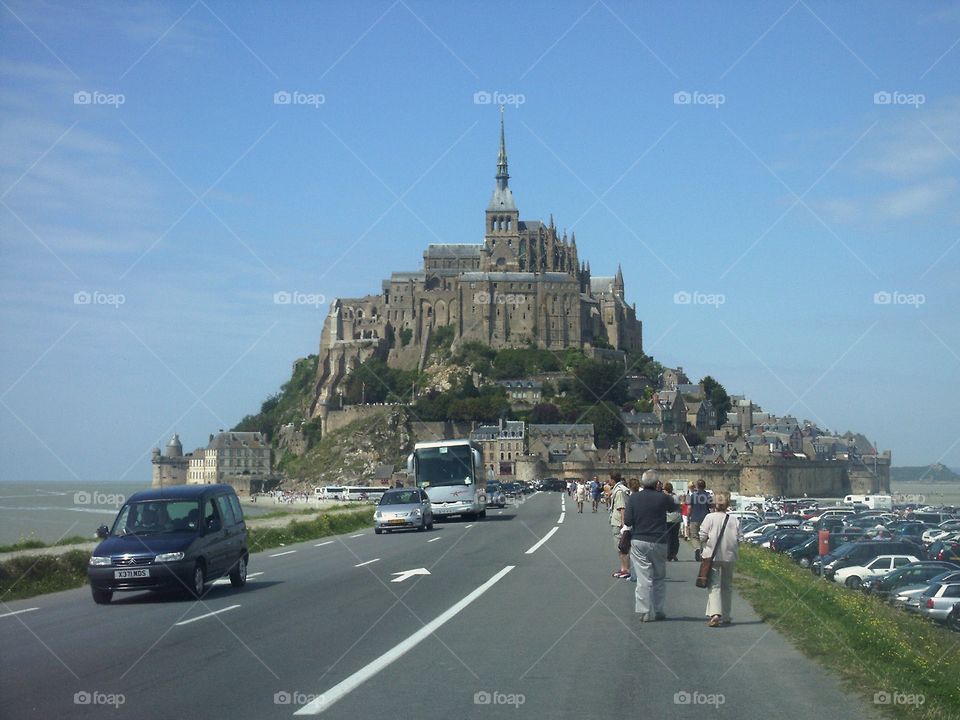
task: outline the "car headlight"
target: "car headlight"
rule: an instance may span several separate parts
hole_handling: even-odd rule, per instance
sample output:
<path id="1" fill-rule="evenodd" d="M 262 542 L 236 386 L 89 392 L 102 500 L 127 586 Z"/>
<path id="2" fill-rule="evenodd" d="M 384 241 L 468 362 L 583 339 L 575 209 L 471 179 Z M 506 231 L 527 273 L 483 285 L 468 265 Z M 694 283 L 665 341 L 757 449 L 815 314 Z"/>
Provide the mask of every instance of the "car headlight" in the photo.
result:
<path id="1" fill-rule="evenodd" d="M 413 516 L 419 516 L 421 515 L 421 511 L 419 508 L 414 510 L 410 513 Z"/>
<path id="2" fill-rule="evenodd" d="M 111 565 L 112 561 L 110 557 L 98 556 L 91 556 L 89 560 L 89 566 L 107 566 Z"/>
<path id="3" fill-rule="evenodd" d="M 378 510 L 376 510 L 374 515 L 375 519 L 381 519 L 382 516 L 380 511 Z"/>
<path id="4" fill-rule="evenodd" d="M 164 563 L 169 562 L 173 562 L 181 560 L 184 558 L 184 552 L 174 552 L 168 553 L 158 554 L 155 558 L 155 562 Z"/>

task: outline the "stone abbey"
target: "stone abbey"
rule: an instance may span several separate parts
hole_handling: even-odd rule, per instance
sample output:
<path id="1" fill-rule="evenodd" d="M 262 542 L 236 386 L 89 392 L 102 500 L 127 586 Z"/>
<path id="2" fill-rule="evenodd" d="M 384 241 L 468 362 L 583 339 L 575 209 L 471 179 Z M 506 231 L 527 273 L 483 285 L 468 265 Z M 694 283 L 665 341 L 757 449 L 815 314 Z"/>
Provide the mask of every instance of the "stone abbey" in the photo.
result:
<path id="1" fill-rule="evenodd" d="M 423 268 L 413 272 L 394 272 L 382 284 L 381 294 L 336 299 L 331 305 L 321 336 L 316 394 L 312 415 L 324 417 L 336 398 L 339 383 L 351 369 L 373 355 L 380 355 L 393 367 L 422 367 L 432 334 L 442 327 L 452 327 L 453 346 L 473 340 L 497 349 L 533 346 L 557 351 L 570 347 L 642 352 L 642 325 L 636 316 L 636 307 L 626 303 L 622 269 L 611 276 L 592 276 L 590 264 L 580 259 L 575 234 L 558 233 L 552 215 L 548 223 L 521 219 L 509 182 L 502 109 L 495 189 L 486 208 L 482 244 L 430 244 L 423 254 Z"/>

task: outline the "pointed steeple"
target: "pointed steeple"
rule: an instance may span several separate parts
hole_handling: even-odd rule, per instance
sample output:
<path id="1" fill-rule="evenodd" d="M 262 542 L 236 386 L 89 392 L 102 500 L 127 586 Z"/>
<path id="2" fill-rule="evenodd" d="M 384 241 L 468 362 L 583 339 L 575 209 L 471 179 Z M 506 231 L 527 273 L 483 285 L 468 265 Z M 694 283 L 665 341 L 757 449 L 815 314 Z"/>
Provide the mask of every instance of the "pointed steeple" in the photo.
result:
<path id="1" fill-rule="evenodd" d="M 571 240 L 570 242 L 571 246 L 575 248 L 576 244 L 575 232 L 574 230 L 571 234 Z"/>
<path id="2" fill-rule="evenodd" d="M 500 107 L 500 141 L 498 159 L 496 180 L 498 189 L 503 190 L 507 188 L 509 178 L 507 156 L 505 145 L 504 114 L 504 108 L 502 104 Z"/>

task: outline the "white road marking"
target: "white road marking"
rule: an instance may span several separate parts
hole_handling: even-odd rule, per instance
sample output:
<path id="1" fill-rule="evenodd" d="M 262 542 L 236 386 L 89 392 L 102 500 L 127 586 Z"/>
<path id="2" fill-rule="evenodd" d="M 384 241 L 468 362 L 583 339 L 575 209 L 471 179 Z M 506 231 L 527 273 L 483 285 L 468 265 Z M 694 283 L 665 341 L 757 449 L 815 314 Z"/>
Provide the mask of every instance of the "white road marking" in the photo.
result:
<path id="1" fill-rule="evenodd" d="M 288 551 L 282 552 L 274 554 L 269 555 L 268 557 L 272 558 L 292 554 L 298 552 L 295 550 L 290 550 Z"/>
<path id="2" fill-rule="evenodd" d="M 380 558 L 377 558 L 357 564 L 353 567 L 362 567 L 378 561 L 380 560 Z"/>
<path id="3" fill-rule="evenodd" d="M 441 539 L 440 537 L 436 537 L 432 539 L 427 542 L 429 543 L 435 542 Z"/>
<path id="4" fill-rule="evenodd" d="M 357 534 L 350 536 L 351 539 L 356 538 L 362 537 L 366 534 L 364 533 L 361 533 Z"/>
<path id="5" fill-rule="evenodd" d="M 558 526 L 554 526 L 546 535 L 529 549 L 527 550 L 525 554 L 532 554 L 538 549 L 558 530 Z"/>
<path id="6" fill-rule="evenodd" d="M 314 545 L 314 547 L 320 547 L 331 544 L 335 541 L 330 540 L 332 541 L 327 541 Z"/>
<path id="7" fill-rule="evenodd" d="M 562 524 L 564 520 L 565 516 L 565 511 L 562 511 L 560 515 L 558 520 L 558 524 Z"/>
<path id="8" fill-rule="evenodd" d="M 220 578 L 211 583 L 212 586 L 222 586 L 230 583 L 230 578 Z M 265 574 L 262 572 L 258 572 L 256 573 L 251 573 L 247 575 L 247 580 Z"/>
<path id="9" fill-rule="evenodd" d="M 38 607 L 29 608 L 10 612 L 0 615 L 0 619 L 1 618 L 12 616 L 24 613 L 35 611 L 39 609 Z"/>
<path id="10" fill-rule="evenodd" d="M 242 607 L 238 604 L 231 606 L 183 621 L 175 623 L 176 626 L 181 626 L 225 612 L 234 609 Z"/>
<path id="11" fill-rule="evenodd" d="M 473 525 L 473 524 L 469 524 L 464 526 L 464 529 L 469 529 L 474 526 Z"/>
<path id="12" fill-rule="evenodd" d="M 393 575 L 398 576 L 390 581 L 394 583 L 402 582 L 414 576 L 428 575 L 431 573 L 425 568 L 418 568 L 410 570 L 392 573 Z"/>
<path id="13" fill-rule="evenodd" d="M 379 657 L 296 711 L 293 715 L 314 715 L 323 712 L 339 700 L 376 675 L 424 640 L 477 599 L 512 570 L 516 566 L 506 566 L 494 576 L 419 630 Z"/>

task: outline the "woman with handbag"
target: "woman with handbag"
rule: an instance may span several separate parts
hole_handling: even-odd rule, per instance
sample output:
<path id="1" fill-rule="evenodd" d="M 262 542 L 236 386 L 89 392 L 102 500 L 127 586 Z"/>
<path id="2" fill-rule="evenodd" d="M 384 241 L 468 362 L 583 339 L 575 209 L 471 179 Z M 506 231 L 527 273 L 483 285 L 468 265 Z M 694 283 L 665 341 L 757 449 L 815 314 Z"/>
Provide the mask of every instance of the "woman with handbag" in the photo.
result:
<path id="1" fill-rule="evenodd" d="M 699 528 L 699 538 L 703 543 L 703 564 L 709 564 L 709 569 L 701 567 L 701 577 L 698 582 L 704 577 L 709 578 L 706 614 L 709 618 L 707 626 L 714 627 L 731 624 L 732 582 L 736 563 L 738 558 L 741 533 L 738 517 L 727 513 L 730 502 L 729 492 L 720 492 L 715 495 L 715 509 L 705 517 Z"/>

